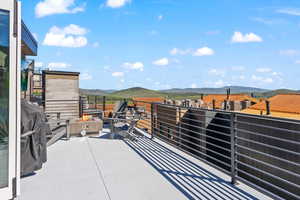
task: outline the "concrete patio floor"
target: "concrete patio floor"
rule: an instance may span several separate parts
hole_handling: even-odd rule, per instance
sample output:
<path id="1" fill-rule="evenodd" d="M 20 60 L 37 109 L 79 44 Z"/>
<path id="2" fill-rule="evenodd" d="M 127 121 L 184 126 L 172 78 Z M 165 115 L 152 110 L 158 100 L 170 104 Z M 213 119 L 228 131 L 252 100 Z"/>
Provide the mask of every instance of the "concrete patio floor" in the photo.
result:
<path id="1" fill-rule="evenodd" d="M 80 138 L 72 138 L 68 141 L 62 140 L 51 146 L 48 150 L 48 161 L 43 168 L 34 175 L 26 177 L 21 180 L 21 200 L 112 200 L 157 200 L 161 199 L 166 200 L 201 199 L 238 199 L 243 200 L 262 199 L 266 200 L 270 198 L 243 184 L 239 184 L 236 186 L 230 185 L 230 177 L 200 161 L 156 139 L 152 141 L 146 137 L 140 137 L 137 142 L 107 139 L 107 131 L 98 137 Z"/>

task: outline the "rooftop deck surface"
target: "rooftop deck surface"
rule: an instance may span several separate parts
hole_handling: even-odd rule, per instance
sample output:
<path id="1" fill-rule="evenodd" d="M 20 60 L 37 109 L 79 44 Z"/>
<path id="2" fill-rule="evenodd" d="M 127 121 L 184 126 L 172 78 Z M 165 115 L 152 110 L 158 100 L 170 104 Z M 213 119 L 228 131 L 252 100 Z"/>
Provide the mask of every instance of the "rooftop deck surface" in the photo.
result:
<path id="1" fill-rule="evenodd" d="M 140 137 L 137 142 L 107 139 L 108 131 L 104 131 L 99 137 L 79 138 L 72 138 L 68 141 L 60 141 L 49 148 L 48 153 L 48 161 L 43 168 L 34 175 L 26 177 L 21 180 L 21 200 L 114 200 L 156 200 L 161 199 L 166 200 L 201 199 L 236 199 L 245 200 L 262 199 L 266 200 L 270 198 L 243 184 L 239 184 L 236 186 L 230 185 L 230 177 L 218 171 L 204 163 L 158 140 L 151 140 L 146 137 Z"/>

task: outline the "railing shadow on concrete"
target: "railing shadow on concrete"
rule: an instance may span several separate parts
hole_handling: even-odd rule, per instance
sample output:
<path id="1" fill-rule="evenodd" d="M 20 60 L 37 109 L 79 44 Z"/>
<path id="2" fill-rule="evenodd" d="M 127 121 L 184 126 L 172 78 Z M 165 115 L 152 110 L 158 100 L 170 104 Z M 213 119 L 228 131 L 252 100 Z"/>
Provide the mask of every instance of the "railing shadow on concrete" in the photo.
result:
<path id="1" fill-rule="evenodd" d="M 195 163 L 154 141 L 147 138 L 139 138 L 137 142 L 128 141 L 124 140 L 125 143 L 134 151 L 146 161 L 164 177 L 183 194 L 189 199 L 244 199 L 253 200 L 257 198 L 233 185 L 230 182 L 218 177 Z"/>

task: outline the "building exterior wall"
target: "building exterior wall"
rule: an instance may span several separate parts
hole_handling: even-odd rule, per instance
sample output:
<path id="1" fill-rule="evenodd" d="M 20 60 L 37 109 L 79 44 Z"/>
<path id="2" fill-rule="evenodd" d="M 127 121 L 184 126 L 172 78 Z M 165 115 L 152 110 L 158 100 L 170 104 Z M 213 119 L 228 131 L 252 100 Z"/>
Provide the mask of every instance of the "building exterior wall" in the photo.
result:
<path id="1" fill-rule="evenodd" d="M 67 74 L 58 72 L 54 73 L 44 72 L 43 75 L 43 96 L 45 112 L 52 117 L 56 117 L 58 112 L 60 115 L 60 119 L 70 119 L 79 117 L 79 74 Z"/>

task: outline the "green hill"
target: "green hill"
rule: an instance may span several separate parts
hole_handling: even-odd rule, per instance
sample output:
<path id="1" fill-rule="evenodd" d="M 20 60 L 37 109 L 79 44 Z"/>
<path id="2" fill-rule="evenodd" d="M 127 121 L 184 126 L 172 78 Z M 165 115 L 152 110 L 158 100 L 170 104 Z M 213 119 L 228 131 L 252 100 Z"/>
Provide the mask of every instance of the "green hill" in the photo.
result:
<path id="1" fill-rule="evenodd" d="M 258 93 L 254 95 L 257 97 L 262 97 L 267 98 L 272 97 L 279 94 L 287 94 L 300 93 L 300 91 L 285 89 L 276 89 L 278 90 L 266 91 L 268 92 Z"/>
<path id="2" fill-rule="evenodd" d="M 161 92 L 147 89 L 139 87 L 133 87 L 135 88 L 131 88 L 111 93 L 110 95 L 115 96 L 126 98 L 139 97 L 165 97 L 166 95 L 166 94 Z"/>

